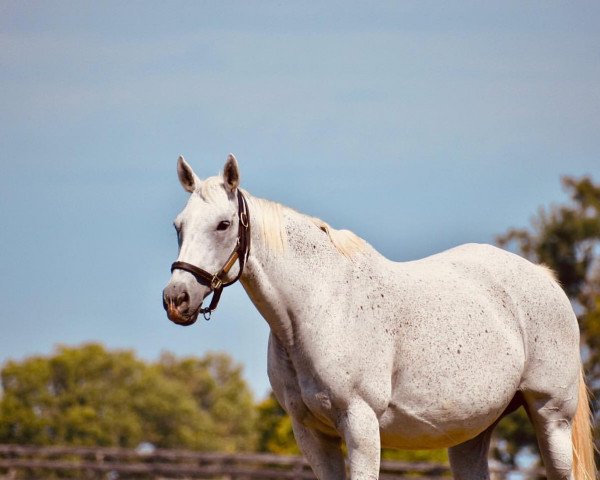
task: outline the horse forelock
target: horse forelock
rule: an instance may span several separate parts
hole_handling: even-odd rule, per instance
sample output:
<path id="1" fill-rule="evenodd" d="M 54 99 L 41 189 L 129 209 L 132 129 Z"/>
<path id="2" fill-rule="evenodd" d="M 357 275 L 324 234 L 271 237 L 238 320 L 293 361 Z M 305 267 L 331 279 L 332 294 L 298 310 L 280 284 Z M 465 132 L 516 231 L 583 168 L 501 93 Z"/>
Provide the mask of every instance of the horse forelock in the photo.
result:
<path id="1" fill-rule="evenodd" d="M 205 201 L 209 202 L 213 202 L 217 201 L 217 197 L 218 193 L 225 193 L 225 189 L 223 177 L 220 175 L 210 177 L 204 180 L 196 187 L 196 191 Z"/>

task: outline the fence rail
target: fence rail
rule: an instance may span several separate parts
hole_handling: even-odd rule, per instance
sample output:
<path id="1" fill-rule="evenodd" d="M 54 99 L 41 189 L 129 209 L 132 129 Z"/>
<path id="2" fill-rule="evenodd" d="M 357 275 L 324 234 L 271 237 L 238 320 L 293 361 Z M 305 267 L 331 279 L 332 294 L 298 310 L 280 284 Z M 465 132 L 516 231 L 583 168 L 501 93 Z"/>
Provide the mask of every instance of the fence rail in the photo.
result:
<path id="1" fill-rule="evenodd" d="M 315 476 L 304 458 L 297 456 L 283 456 L 270 454 L 222 453 L 159 449 L 139 450 L 118 448 L 0 445 L 0 480 L 65 479 L 69 478 L 118 480 L 133 479 L 239 480 L 278 479 L 315 480 Z M 419 462 L 381 461 L 380 480 L 409 478 L 424 480 L 448 480 L 451 474 L 447 465 Z M 496 465 L 492 470 L 495 478 L 505 479 L 510 470 Z M 522 472 L 521 478 L 541 478 L 543 471 Z"/>

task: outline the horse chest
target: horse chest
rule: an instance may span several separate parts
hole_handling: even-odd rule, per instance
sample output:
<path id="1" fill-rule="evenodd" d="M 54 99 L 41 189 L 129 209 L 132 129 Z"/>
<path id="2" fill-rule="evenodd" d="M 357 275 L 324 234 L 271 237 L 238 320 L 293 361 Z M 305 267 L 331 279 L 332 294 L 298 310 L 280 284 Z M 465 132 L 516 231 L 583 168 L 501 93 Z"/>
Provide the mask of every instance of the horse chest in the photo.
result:
<path id="1" fill-rule="evenodd" d="M 380 368 L 380 374 L 363 375 L 364 362 L 347 352 L 338 352 L 325 360 L 321 358 L 317 360 L 305 352 L 291 352 L 283 346 L 272 333 L 270 343 L 268 361 L 269 376 L 274 392 L 282 405 L 292 418 L 306 426 L 336 436 L 340 416 L 355 398 L 367 400 L 374 410 L 382 412 L 386 408 L 391 391 L 390 386 L 390 375 L 383 372 L 384 368 Z"/>

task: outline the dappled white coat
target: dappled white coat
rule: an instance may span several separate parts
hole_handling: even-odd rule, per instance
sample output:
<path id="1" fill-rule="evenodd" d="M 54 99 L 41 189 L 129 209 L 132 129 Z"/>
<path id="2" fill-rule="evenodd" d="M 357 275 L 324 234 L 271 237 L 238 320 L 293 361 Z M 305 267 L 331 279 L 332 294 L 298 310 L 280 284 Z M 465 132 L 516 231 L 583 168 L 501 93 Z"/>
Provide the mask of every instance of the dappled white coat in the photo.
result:
<path id="1" fill-rule="evenodd" d="M 347 442 L 352 479 L 378 477 L 380 447 L 415 449 L 450 447 L 450 459 L 455 478 L 487 478 L 487 454 L 491 430 L 505 412 L 526 404 L 537 433 L 549 478 L 585 478 L 585 472 L 572 477 L 572 422 L 578 407 L 588 403 L 585 397 L 578 403 L 581 388 L 578 326 L 569 301 L 548 270 L 490 245 L 469 244 L 417 261 L 399 263 L 388 260 L 351 232 L 334 230 L 325 223 L 269 201 L 258 199 L 247 194 L 252 230 L 250 255 L 241 281 L 251 299 L 271 328 L 267 369 L 275 395 L 292 418 L 295 437 L 320 479 L 345 478 L 340 440 Z M 215 247 L 213 235 L 198 230 L 200 225 L 213 225 L 220 215 L 235 219 L 236 205 L 233 193 L 240 186 L 236 159 L 229 157 L 222 177 L 199 180 L 182 158 L 179 163 L 180 181 L 193 194 L 177 221 L 190 227 L 183 234 L 179 259 L 215 271 L 233 248 L 235 229 Z M 171 279 L 194 293 L 184 314 L 190 315 L 210 292 L 187 272 L 176 271 Z"/>

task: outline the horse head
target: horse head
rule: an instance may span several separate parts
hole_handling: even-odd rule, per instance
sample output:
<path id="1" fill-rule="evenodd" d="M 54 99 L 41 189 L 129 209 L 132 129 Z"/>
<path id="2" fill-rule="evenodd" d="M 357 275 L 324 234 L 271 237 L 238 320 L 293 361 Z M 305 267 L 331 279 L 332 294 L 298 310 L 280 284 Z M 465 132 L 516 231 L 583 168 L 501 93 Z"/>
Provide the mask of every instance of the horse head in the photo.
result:
<path id="1" fill-rule="evenodd" d="M 200 313 L 209 313 L 216 308 L 216 301 L 211 302 L 211 309 L 202 308 L 203 301 L 213 291 L 217 301 L 223 287 L 240 277 L 247 252 L 247 244 L 241 252 L 240 245 L 245 242 L 244 227 L 244 214 L 247 228 L 247 213 L 243 196 L 238 189 L 240 176 L 236 158 L 230 154 L 226 161 L 222 175 L 201 180 L 193 171 L 183 157 L 179 157 L 177 165 L 178 177 L 183 188 L 191 194 L 184 209 L 178 214 L 173 223 L 177 233 L 179 248 L 178 260 L 172 265 L 172 276 L 163 291 L 163 305 L 170 320 L 179 325 L 190 325 L 195 322 Z M 237 270 L 234 265 L 238 259 L 239 263 Z"/>

